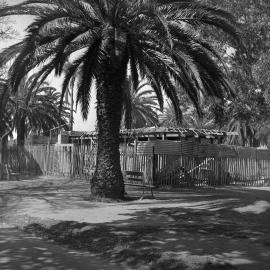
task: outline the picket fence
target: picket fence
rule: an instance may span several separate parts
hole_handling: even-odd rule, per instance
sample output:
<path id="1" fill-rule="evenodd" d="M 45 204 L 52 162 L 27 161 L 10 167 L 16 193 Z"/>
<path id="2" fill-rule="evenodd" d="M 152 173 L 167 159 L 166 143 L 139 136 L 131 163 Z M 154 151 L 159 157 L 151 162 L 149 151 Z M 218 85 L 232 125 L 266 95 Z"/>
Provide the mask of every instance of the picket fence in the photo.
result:
<path id="1" fill-rule="evenodd" d="M 153 146 L 151 150 L 146 153 L 138 152 L 125 148 L 120 151 L 121 170 L 138 171 L 147 172 L 155 185 L 162 188 L 171 187 L 198 187 L 228 185 L 259 186 L 266 186 L 270 185 L 270 150 L 260 150 L 255 148 L 230 146 L 223 145 L 198 144 L 195 151 L 194 144 L 192 150 L 171 154 L 167 153 L 157 152 Z M 88 145 L 79 145 L 67 144 L 65 145 L 31 145 L 23 147 L 14 146 L 9 148 L 7 155 L 9 166 L 11 170 L 20 174 L 43 174 L 63 176 L 78 178 L 85 178 L 85 170 L 94 172 L 96 161 L 96 151 Z"/>

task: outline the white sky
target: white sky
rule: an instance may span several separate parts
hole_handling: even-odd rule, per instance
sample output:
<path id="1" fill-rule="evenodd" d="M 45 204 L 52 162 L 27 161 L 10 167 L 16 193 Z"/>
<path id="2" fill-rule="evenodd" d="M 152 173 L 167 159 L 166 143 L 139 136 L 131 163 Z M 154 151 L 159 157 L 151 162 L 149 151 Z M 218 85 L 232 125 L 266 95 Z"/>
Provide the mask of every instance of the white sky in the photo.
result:
<path id="1" fill-rule="evenodd" d="M 0 50 L 20 41 L 24 37 L 25 33 L 24 31 L 26 28 L 31 22 L 33 17 L 31 16 L 10 16 L 10 19 L 12 24 L 14 28 L 18 33 L 12 40 L 8 40 L 0 41 Z M 83 131 L 89 131 L 94 129 L 95 121 L 96 121 L 95 102 L 95 95 L 93 91 L 92 96 L 92 97 L 88 118 L 88 120 L 84 122 L 81 116 L 80 109 L 79 106 L 76 114 L 75 112 L 74 119 L 74 130 Z M 51 84 L 53 86 L 60 91 L 61 87 L 61 80 L 58 78 L 53 77 L 55 76 L 49 76 L 47 82 Z M 9 5 L 17 4 L 23 2 L 23 0 L 6 0 L 6 3 Z M 76 94 L 76 92 L 74 96 L 75 98 Z"/>

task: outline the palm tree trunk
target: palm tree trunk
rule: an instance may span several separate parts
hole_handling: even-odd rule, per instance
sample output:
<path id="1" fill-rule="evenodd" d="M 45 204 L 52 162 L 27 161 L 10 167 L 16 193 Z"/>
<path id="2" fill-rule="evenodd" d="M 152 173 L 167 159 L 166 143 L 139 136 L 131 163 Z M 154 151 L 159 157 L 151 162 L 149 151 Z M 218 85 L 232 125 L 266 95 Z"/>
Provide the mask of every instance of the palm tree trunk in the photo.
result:
<path id="1" fill-rule="evenodd" d="M 3 141 L 1 137 L 1 133 L 0 135 L 0 181 L 4 179 L 2 179 L 3 177 L 3 168 L 4 170 L 3 163 L 3 154 L 4 156 L 3 150 L 4 146 L 3 148 Z"/>
<path id="2" fill-rule="evenodd" d="M 3 135 L 5 134 L 0 134 L 0 180 L 4 180 L 3 177 L 3 175 L 5 167 L 4 167 L 8 162 L 8 158 L 7 153 L 8 155 L 7 148 L 7 142 L 8 144 L 7 136 L 3 138 Z"/>
<path id="3" fill-rule="evenodd" d="M 98 197 L 116 198 L 120 199 L 124 197 L 124 186 L 120 163 L 119 143 L 120 141 L 119 136 L 121 116 L 123 92 L 123 85 L 121 85 L 121 76 L 119 79 L 119 72 L 112 71 L 113 69 L 109 68 L 104 71 L 102 78 L 97 79 L 97 113 L 98 135 L 97 161 L 96 170 L 91 182 L 91 194 Z"/>
<path id="4" fill-rule="evenodd" d="M 25 136 L 26 130 L 25 117 L 23 117 L 19 119 L 17 123 L 16 130 L 17 128 L 17 145 L 22 146 L 26 145 L 25 144 Z"/>
<path id="5" fill-rule="evenodd" d="M 2 108 L 0 107 L 0 180 L 3 180 L 4 161 L 4 139 L 3 137 L 5 133 L 5 128 L 6 128 L 3 122 L 2 120 L 1 122 L 3 115 L 3 110 L 1 110 Z M 1 95 L 0 97 L 1 99 Z"/>
<path id="6" fill-rule="evenodd" d="M 74 105 L 73 92 L 74 88 L 72 85 L 71 89 L 70 98 L 71 98 L 70 105 L 70 117 L 69 119 L 70 131 L 73 131 L 73 109 Z"/>
<path id="7" fill-rule="evenodd" d="M 6 107 L 7 102 L 8 98 L 7 89 L 5 88 L 1 89 L 0 87 L 0 180 L 2 180 L 3 174 L 4 153 L 3 138 L 2 138 L 5 132 L 5 125 L 3 122 L 3 113 Z"/>

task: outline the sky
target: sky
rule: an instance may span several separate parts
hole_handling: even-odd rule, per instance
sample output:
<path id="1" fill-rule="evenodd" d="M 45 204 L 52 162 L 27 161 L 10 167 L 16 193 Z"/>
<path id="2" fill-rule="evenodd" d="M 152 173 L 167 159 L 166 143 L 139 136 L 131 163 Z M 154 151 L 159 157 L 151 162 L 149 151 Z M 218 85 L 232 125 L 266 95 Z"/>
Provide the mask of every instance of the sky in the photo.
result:
<path id="1" fill-rule="evenodd" d="M 20 41 L 25 37 L 25 31 L 24 31 L 31 22 L 33 18 L 32 16 L 10 16 L 11 23 L 17 33 L 16 33 L 15 37 L 9 40 L 0 41 L 0 50 Z M 74 130 L 81 131 L 90 131 L 94 129 L 96 119 L 95 104 L 96 100 L 94 91 L 93 90 L 89 113 L 87 121 L 83 121 L 81 115 L 79 105 L 77 111 L 74 116 Z M 50 85 L 54 87 L 60 91 L 62 82 L 60 78 L 56 78 L 52 75 L 48 77 L 47 81 Z M 24 0 L 6 0 L 5 2 L 9 5 L 19 4 Z M 73 96 L 76 97 L 76 92 Z"/>

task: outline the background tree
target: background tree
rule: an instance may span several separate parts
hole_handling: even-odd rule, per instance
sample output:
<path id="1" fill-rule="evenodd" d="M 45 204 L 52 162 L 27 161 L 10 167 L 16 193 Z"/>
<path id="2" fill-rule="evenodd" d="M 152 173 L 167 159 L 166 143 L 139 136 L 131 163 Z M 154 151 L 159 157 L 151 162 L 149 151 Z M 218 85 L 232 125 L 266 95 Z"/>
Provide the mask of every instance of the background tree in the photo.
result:
<path id="1" fill-rule="evenodd" d="M 6 129 L 10 127 L 7 123 L 8 116 L 7 113 L 8 92 L 8 88 L 6 83 L 4 79 L 6 78 L 5 75 L 6 68 L 0 62 L 0 180 L 2 177 L 2 168 L 1 163 L 2 165 L 5 161 L 3 159 L 7 141 L 7 137 L 9 133 L 10 132 Z M 12 27 L 9 19 L 7 18 L 0 18 L 0 40 L 4 40 L 12 37 L 15 33 L 14 29 Z M 5 7 L 6 6 L 5 1 L 0 1 L 0 9 Z"/>
<path id="2" fill-rule="evenodd" d="M 163 113 L 159 117 L 160 126 L 169 127 L 195 128 L 198 129 L 219 129 L 218 125 L 218 121 L 216 119 L 217 115 L 217 111 L 215 102 L 208 100 L 202 100 L 200 106 L 202 109 L 202 114 L 203 115 L 199 116 L 195 108 L 189 100 L 182 95 L 182 102 L 181 109 L 183 112 L 182 120 L 181 124 L 177 123 L 175 116 L 174 108 L 170 102 L 166 106 Z"/>
<path id="3" fill-rule="evenodd" d="M 12 26 L 11 21 L 7 18 L 0 18 L 0 39 L 9 39 L 13 37 L 16 33 L 16 32 Z M 7 6 L 6 3 L 6 1 L 1 0 L 0 3 L 0 7 L 1 9 Z"/>
<path id="4" fill-rule="evenodd" d="M 9 96 L 8 95 L 8 86 L 6 80 L 2 79 L 0 79 L 0 131 L 1 129 L 0 133 L 1 137 L 6 131 L 7 127 L 7 123 L 6 119 L 7 119 L 6 111 L 6 107 L 8 100 Z"/>
<path id="5" fill-rule="evenodd" d="M 147 83 L 141 83 L 136 89 L 133 85 L 130 76 L 127 80 L 126 85 L 124 89 L 123 99 L 122 124 L 123 127 L 128 129 L 135 128 L 140 128 L 148 126 L 154 126 L 158 124 L 158 116 L 157 112 L 160 110 L 157 99 L 153 91 Z"/>
<path id="6" fill-rule="evenodd" d="M 10 129 L 11 131 L 12 121 L 11 110 L 9 102 L 9 96 L 8 85 L 6 80 L 0 79 L 0 136 L 1 142 L 8 136 Z M 4 146 L 2 145 L 2 143 L 0 147 Z"/>
<path id="7" fill-rule="evenodd" d="M 162 114 L 159 115 L 159 124 L 164 127 L 175 127 L 179 126 L 179 124 L 176 119 L 175 114 L 174 108 L 170 102 L 168 102 L 165 107 Z"/>
<path id="8" fill-rule="evenodd" d="M 67 122 L 69 114 L 66 106 L 62 106 L 61 113 L 59 109 L 60 101 L 60 94 L 55 88 L 51 87 L 45 82 L 41 84 L 37 84 L 33 85 L 33 81 L 35 80 L 36 74 L 22 80 L 17 93 L 16 96 L 12 97 L 12 101 L 17 107 L 15 119 L 15 128 L 17 132 L 17 145 L 24 145 L 26 136 L 31 133 L 38 134 L 46 132 L 53 128 L 65 125 L 65 128 L 67 128 Z"/>
<path id="9" fill-rule="evenodd" d="M 184 88 L 200 115 L 199 94 L 214 96 L 218 99 L 222 100 L 233 92 L 229 83 L 217 64 L 220 58 L 209 42 L 198 36 L 198 29 L 204 25 L 211 25 L 220 29 L 239 40 L 235 22 L 232 15 L 222 10 L 203 5 L 200 1 L 155 1 L 121 0 L 117 1 L 107 0 L 96 1 L 80 0 L 29 1 L 18 5 L 0 10 L 0 17 L 12 15 L 28 14 L 35 16 L 35 21 L 28 27 L 26 39 L 16 45 L 20 52 L 13 64 L 10 74 L 10 83 L 13 90 L 17 91 L 23 77 L 34 68 L 42 66 L 39 73 L 43 80 L 54 69 L 57 76 L 66 70 L 63 85 L 63 97 L 71 77 L 76 76 L 78 83 L 77 102 L 81 103 L 83 117 L 87 118 L 89 106 L 91 85 L 95 82 L 97 93 L 97 113 L 98 135 L 97 164 L 94 176 L 91 180 L 91 191 L 94 195 L 104 197 L 122 198 L 124 194 L 124 185 L 120 165 L 119 142 L 119 132 L 123 105 L 124 85 L 128 68 L 135 88 L 138 84 L 139 78 L 148 82 L 154 90 L 162 110 L 163 107 L 163 92 L 171 100 L 176 114 L 177 122 L 181 119 L 180 103 L 177 94 L 179 87 Z"/>
<path id="10" fill-rule="evenodd" d="M 16 114 L 16 106 L 12 106 L 12 105 L 9 98 L 9 93 L 10 93 L 7 81 L 2 79 L 0 79 L 0 180 L 2 180 L 4 166 L 7 162 L 7 154 L 6 156 L 7 150 L 8 136 L 11 135 L 14 128 L 14 117 Z"/>
<path id="11" fill-rule="evenodd" d="M 228 105 L 227 112 L 228 117 L 230 117 L 227 126 L 228 130 L 237 132 L 239 136 L 230 136 L 227 141 L 227 143 L 238 145 L 247 146 L 251 146 L 258 147 L 262 141 L 261 142 L 261 138 L 260 133 L 263 128 L 267 126 L 267 119 L 269 122 L 270 114 L 270 107 L 264 96 L 262 92 L 256 92 L 250 93 L 245 95 L 243 99 L 238 104 L 232 103 Z"/>
<path id="12" fill-rule="evenodd" d="M 7 18 L 0 18 L 0 41 L 7 40 L 12 38 L 15 36 L 16 32 L 13 28 L 12 26 L 12 22 Z M 5 79 L 7 74 L 7 70 L 6 66 L 2 65 L 2 63 L 0 63 L 0 78 Z M 0 9 L 6 7 L 6 1 L 2 1 L 0 0 Z"/>
<path id="13" fill-rule="evenodd" d="M 217 5 L 220 7 L 225 8 L 236 16 L 243 32 L 243 38 L 245 45 L 245 50 L 236 49 L 232 43 L 222 33 L 218 32 L 212 33 L 223 42 L 214 44 L 227 55 L 226 60 L 226 64 L 228 68 L 230 77 L 231 78 L 239 97 L 237 101 L 230 104 L 227 111 L 228 117 L 231 121 L 222 124 L 226 127 L 230 130 L 237 130 L 239 134 L 238 138 L 236 137 L 230 139 L 230 142 L 248 146 L 258 146 L 260 142 L 258 139 L 260 131 L 263 127 L 269 125 L 269 111 L 270 105 L 269 94 L 270 86 L 269 82 L 270 74 L 270 36 L 269 32 L 270 16 L 270 4 L 268 0 L 244 0 L 240 1 L 236 0 L 204 0 L 205 3 Z M 207 31 L 203 34 L 210 34 Z"/>

